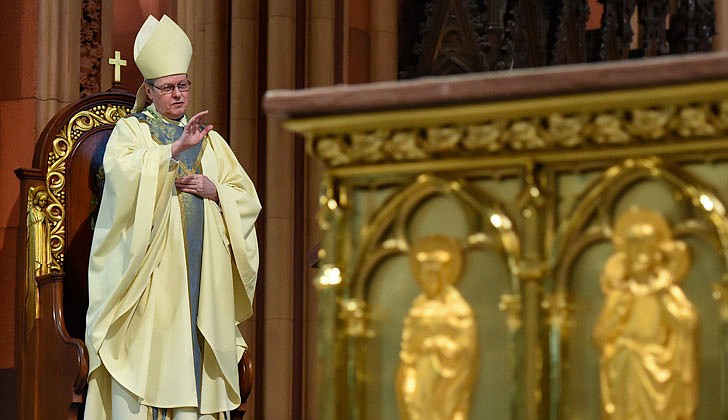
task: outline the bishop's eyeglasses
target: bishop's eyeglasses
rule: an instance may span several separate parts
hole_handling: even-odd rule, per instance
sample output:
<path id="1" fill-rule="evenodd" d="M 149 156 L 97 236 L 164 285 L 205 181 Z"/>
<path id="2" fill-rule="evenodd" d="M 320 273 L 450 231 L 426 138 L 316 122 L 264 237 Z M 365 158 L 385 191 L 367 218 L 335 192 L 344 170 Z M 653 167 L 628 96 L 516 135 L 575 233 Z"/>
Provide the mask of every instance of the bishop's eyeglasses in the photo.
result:
<path id="1" fill-rule="evenodd" d="M 190 80 L 180 81 L 178 84 L 166 84 L 162 86 L 156 86 L 152 81 L 147 81 L 147 85 L 148 84 L 155 88 L 159 90 L 161 94 L 165 95 L 170 94 L 174 92 L 175 88 L 181 92 L 185 92 L 190 90 L 191 84 Z"/>

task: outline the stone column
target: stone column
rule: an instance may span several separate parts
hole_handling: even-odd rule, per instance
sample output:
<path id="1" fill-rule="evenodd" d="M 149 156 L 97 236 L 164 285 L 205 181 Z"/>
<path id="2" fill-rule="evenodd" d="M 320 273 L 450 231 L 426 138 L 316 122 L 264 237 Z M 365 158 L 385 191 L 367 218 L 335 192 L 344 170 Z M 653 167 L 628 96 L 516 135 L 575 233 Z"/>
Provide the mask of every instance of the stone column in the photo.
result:
<path id="1" fill-rule="evenodd" d="M 308 0 L 308 26 L 309 32 L 307 53 L 309 58 L 307 62 L 307 87 L 328 86 L 334 83 L 334 74 L 334 0 Z"/>
<path id="2" fill-rule="evenodd" d="M 723 51 L 728 50 L 728 2 L 724 1 L 715 1 L 715 7 L 716 19 L 715 26 L 717 35 L 714 37 L 713 44 L 713 50 L 718 51 Z"/>
<path id="3" fill-rule="evenodd" d="M 178 22 L 188 35 L 193 47 L 193 55 L 188 74 L 193 83 L 193 88 L 188 109 L 188 114 L 192 115 L 203 110 L 209 111 L 206 122 L 214 125 L 215 130 L 227 138 L 229 131 L 228 111 L 229 79 L 229 43 L 228 5 L 226 1 L 204 2 L 188 0 L 181 0 L 178 4 Z"/>
<path id="4" fill-rule="evenodd" d="M 231 1 L 230 12 L 230 40 L 229 63 L 230 78 L 229 93 L 229 117 L 230 131 L 228 141 L 238 160 L 258 188 L 259 194 L 264 193 L 257 177 L 258 165 L 257 159 L 258 147 L 258 54 L 259 6 L 257 1 Z M 263 315 L 255 308 L 252 318 L 240 325 L 241 331 L 248 345 L 250 356 L 254 359 L 259 347 L 255 340 L 256 336 L 255 319 Z M 248 400 L 248 417 L 255 418 L 256 409 L 254 395 L 256 390 L 254 385 L 252 394 Z M 255 366 L 257 376 L 264 374 L 261 366 Z M 258 290 L 265 287 L 265 283 L 259 283 Z M 258 232 L 259 241 L 262 235 Z"/>
<path id="5" fill-rule="evenodd" d="M 256 389 L 254 393 L 264 393 L 264 407 L 255 407 L 264 411 L 266 419 L 293 419 L 292 407 L 293 385 L 292 381 L 293 353 L 302 350 L 292 348 L 293 326 L 293 299 L 292 292 L 294 273 L 293 261 L 294 231 L 294 196 L 295 182 L 293 170 L 295 161 L 293 135 L 284 130 L 279 120 L 267 119 L 266 184 L 270 186 L 266 192 L 264 201 L 265 227 L 265 250 L 262 265 L 266 282 L 262 314 L 258 311 L 257 316 L 264 316 L 265 340 L 264 344 L 265 362 L 259 372 L 264 372 L 262 389 Z M 291 89 L 295 87 L 295 20 L 295 2 L 290 0 L 268 0 L 268 36 L 267 89 Z"/>
<path id="6" fill-rule="evenodd" d="M 81 0 L 70 0 L 60 2 L 56 0 L 38 0 L 38 16 L 37 85 L 36 96 L 38 100 L 37 105 L 36 132 L 40 133 L 45 126 L 58 110 L 79 98 L 80 52 L 80 23 L 82 8 Z"/>
<path id="7" fill-rule="evenodd" d="M 178 0 L 177 5 L 177 15 L 175 19 L 178 24 L 186 33 L 190 39 L 193 49 L 192 59 L 188 71 L 188 75 L 194 86 L 189 99 L 188 111 L 198 109 L 198 105 L 201 101 L 201 97 L 204 93 L 202 91 L 202 86 L 196 85 L 202 81 L 197 78 L 196 64 L 200 55 L 195 47 L 201 44 L 200 38 L 201 16 L 204 16 L 200 12 L 204 12 L 199 1 L 196 8 L 196 1 L 190 0 Z"/>
<path id="8" fill-rule="evenodd" d="M 335 79 L 335 44 L 334 40 L 335 22 L 335 0 L 308 0 L 307 86 L 308 87 L 331 86 Z M 320 395 L 317 373 L 318 357 L 317 346 L 319 321 L 318 317 L 317 292 L 313 286 L 313 280 L 318 270 L 307 268 L 305 279 L 304 316 L 304 330 L 305 352 L 303 360 L 305 385 L 303 389 L 304 409 L 304 418 L 318 419 L 318 399 Z M 311 253 L 321 239 L 317 216 L 318 215 L 320 187 L 323 168 L 322 162 L 305 155 L 305 181 L 303 186 L 306 205 L 304 214 L 305 250 L 307 254 Z M 304 260 L 308 263 L 308 257 Z"/>
<path id="9" fill-rule="evenodd" d="M 371 18 L 370 27 L 371 45 L 370 68 L 370 81 L 374 82 L 378 81 L 397 80 L 398 58 L 397 13 L 398 2 L 389 0 L 370 0 L 370 14 Z"/>
<path id="10" fill-rule="evenodd" d="M 229 121 L 230 127 L 229 142 L 238 159 L 255 183 L 255 175 L 257 171 L 257 122 L 259 105 L 258 90 L 258 5 L 256 1 L 232 1 L 231 6 L 230 53 Z"/>
<path id="11" fill-rule="evenodd" d="M 196 76 L 203 82 L 203 94 L 192 112 L 198 112 L 204 110 L 209 110 L 209 115 L 206 121 L 214 125 L 216 130 L 226 138 L 229 138 L 229 111 L 228 107 L 229 93 L 229 59 L 230 55 L 229 34 L 229 13 L 227 1 L 215 1 L 213 2 L 195 2 L 197 8 L 202 5 L 203 22 L 201 29 L 201 35 L 198 39 L 202 41 L 196 45 L 197 59 L 195 63 Z"/>

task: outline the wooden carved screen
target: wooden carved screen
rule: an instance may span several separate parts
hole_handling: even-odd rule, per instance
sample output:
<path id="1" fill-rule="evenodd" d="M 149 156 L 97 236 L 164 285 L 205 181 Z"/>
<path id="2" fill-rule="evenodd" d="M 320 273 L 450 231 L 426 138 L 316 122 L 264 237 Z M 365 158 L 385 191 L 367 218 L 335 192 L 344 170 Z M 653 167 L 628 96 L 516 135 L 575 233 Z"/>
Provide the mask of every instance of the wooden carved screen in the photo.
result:
<path id="1" fill-rule="evenodd" d="M 715 12 L 712 0 L 599 0 L 601 7 L 593 7 L 595 2 L 584 0 L 545 1 L 539 0 L 486 0 L 482 1 L 460 0 L 399 0 L 399 78 L 403 79 L 432 75 L 443 75 L 623 59 L 705 51 L 710 51 L 714 32 Z M 587 24 L 591 16 L 598 13 L 599 27 L 588 28 Z"/>

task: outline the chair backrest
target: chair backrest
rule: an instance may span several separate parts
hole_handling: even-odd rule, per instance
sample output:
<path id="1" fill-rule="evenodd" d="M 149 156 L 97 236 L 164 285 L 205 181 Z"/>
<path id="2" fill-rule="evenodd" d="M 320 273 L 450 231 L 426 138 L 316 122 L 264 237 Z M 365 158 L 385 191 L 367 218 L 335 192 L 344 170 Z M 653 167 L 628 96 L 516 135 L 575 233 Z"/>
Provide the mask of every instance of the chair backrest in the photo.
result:
<path id="1" fill-rule="evenodd" d="M 21 418 L 34 420 L 58 418 L 59 413 L 69 413 L 68 418 L 75 418 L 81 406 L 88 368 L 88 357 L 83 341 L 85 330 L 85 316 L 88 305 L 87 270 L 93 227 L 103 185 L 102 161 L 107 141 L 116 121 L 129 114 L 135 100 L 134 96 L 125 92 L 105 92 L 86 97 L 58 112 L 45 128 L 36 144 L 32 168 L 17 170 L 21 191 L 16 298 L 16 354 L 18 370 L 19 403 L 18 412 Z M 36 200 L 42 191 L 47 200 Z M 31 222 L 34 229 L 27 229 Z"/>
<path id="2" fill-rule="evenodd" d="M 87 97 L 61 111 L 47 126 L 40 137 L 35 149 L 34 164 L 45 176 L 45 186 L 48 191 L 49 200 L 51 256 L 50 270 L 65 273 L 63 289 L 66 326 L 71 337 L 84 339 L 85 315 L 88 304 L 87 280 L 88 260 L 94 224 L 103 185 L 102 161 L 107 141 L 116 121 L 128 114 L 134 103 L 134 96 L 125 92 L 106 92 Z"/>

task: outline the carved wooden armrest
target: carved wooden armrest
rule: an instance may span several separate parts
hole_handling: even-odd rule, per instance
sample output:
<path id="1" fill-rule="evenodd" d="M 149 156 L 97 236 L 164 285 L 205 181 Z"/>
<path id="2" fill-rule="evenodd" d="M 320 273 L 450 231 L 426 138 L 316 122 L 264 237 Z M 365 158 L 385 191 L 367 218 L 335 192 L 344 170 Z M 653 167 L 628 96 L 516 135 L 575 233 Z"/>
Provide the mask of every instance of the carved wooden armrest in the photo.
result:
<path id="1" fill-rule="evenodd" d="M 239 375 L 239 382 L 241 397 L 241 405 L 237 408 L 233 414 L 233 419 L 242 419 L 245 414 L 248 410 L 248 399 L 251 393 L 254 381 L 254 371 L 253 360 L 246 348 L 238 365 Z"/>

